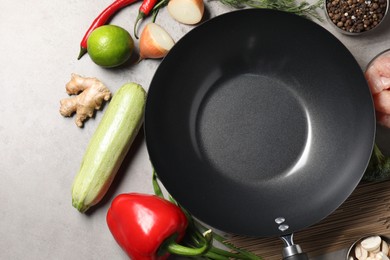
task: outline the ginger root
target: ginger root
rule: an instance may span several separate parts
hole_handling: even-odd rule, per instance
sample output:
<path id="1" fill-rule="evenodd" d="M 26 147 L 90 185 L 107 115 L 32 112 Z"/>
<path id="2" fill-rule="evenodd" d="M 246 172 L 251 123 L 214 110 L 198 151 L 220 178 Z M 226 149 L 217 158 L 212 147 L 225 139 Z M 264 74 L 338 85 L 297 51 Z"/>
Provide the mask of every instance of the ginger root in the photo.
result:
<path id="1" fill-rule="evenodd" d="M 92 117 L 95 109 L 98 110 L 103 102 L 103 100 L 108 101 L 111 97 L 111 92 L 101 81 L 96 78 L 83 77 L 79 75 L 72 73 L 71 75 L 71 79 L 66 85 L 66 92 L 70 95 L 78 95 L 67 98 L 60 100 L 60 114 L 67 117 L 71 116 L 76 111 L 76 117 L 75 122 L 78 127 L 82 127 L 84 122 L 88 117 Z"/>

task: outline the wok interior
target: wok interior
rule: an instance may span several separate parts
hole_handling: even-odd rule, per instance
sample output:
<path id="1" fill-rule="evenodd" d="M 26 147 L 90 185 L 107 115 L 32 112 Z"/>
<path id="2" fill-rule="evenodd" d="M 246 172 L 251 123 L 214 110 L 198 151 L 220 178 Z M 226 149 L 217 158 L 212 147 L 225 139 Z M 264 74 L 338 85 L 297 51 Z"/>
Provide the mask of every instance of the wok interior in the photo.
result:
<path id="1" fill-rule="evenodd" d="M 179 41 L 160 65 L 150 87 L 146 110 L 145 126 L 148 149 L 153 165 L 168 191 L 197 218 L 221 230 L 239 234 L 258 236 L 278 236 L 296 231 L 317 222 L 332 212 L 348 197 L 359 181 L 370 157 L 375 127 L 371 97 L 360 69 L 353 57 L 341 43 L 323 29 L 311 22 L 288 14 L 267 10 L 246 10 L 232 13 L 218 17 L 196 28 Z M 260 25 L 254 30 L 249 24 Z M 265 26 L 272 21 L 272 28 Z"/>
<path id="2" fill-rule="evenodd" d="M 193 108 L 196 115 L 194 124 L 197 130 L 193 137 L 204 160 L 217 171 L 239 182 L 253 182 L 270 180 L 290 174 L 297 170 L 302 163 L 307 159 L 308 153 L 311 148 L 311 124 L 309 116 L 304 104 L 296 94 L 284 83 L 273 78 L 269 78 L 265 75 L 247 74 L 239 74 L 225 80 L 218 80 L 205 95 L 200 104 Z"/>

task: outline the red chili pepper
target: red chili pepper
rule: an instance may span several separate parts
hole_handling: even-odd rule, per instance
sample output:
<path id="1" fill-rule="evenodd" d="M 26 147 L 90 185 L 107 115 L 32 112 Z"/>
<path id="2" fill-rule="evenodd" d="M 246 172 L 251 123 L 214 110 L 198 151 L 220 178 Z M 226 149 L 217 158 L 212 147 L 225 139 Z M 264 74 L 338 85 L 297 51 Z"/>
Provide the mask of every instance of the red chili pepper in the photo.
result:
<path id="1" fill-rule="evenodd" d="M 106 219 L 109 228 L 113 236 L 117 242 L 132 260 L 161 260 L 165 259 L 172 253 L 183 255 L 202 255 L 208 248 L 208 244 L 201 248 L 190 248 L 176 244 L 183 239 L 188 225 L 188 220 L 181 208 L 170 202 L 157 196 L 153 195 L 135 193 L 119 194 L 113 201 L 108 211 Z"/>
<path id="2" fill-rule="evenodd" d="M 137 1 L 138 0 L 116 0 L 102 11 L 95 19 L 86 32 L 80 44 L 80 52 L 78 58 L 79 60 L 86 52 L 87 54 L 87 41 L 89 36 L 93 30 L 107 23 L 108 20 L 117 12 L 121 9 Z"/>
<path id="3" fill-rule="evenodd" d="M 134 27 L 134 35 L 138 40 L 137 30 L 136 30 L 138 22 L 145 17 L 149 15 L 149 14 L 152 10 L 158 1 L 159 0 L 144 0 L 139 9 L 139 10 Z"/>

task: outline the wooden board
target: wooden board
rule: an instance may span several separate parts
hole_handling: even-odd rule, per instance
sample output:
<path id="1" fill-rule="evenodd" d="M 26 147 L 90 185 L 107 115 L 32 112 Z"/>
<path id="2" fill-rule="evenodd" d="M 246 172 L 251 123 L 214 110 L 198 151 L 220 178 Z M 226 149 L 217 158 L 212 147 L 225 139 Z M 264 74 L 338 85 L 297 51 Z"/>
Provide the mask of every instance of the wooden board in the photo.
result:
<path id="1" fill-rule="evenodd" d="M 311 257 L 347 248 L 358 239 L 365 235 L 372 234 L 390 235 L 390 181 L 373 183 L 361 183 L 344 203 L 339 208 L 326 218 L 317 224 L 294 234 L 294 242 L 300 245 L 303 249 Z M 280 260 L 283 244 L 279 238 L 252 238 L 240 236 L 229 236 L 227 241 L 237 246 L 251 251 L 262 257 L 266 260 Z"/>

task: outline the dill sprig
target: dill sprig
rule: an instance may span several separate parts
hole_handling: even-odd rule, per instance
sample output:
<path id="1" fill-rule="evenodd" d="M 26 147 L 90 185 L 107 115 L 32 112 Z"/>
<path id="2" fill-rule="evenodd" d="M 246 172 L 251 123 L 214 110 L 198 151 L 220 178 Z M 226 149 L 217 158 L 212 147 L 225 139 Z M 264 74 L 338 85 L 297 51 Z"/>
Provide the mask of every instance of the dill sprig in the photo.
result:
<path id="1" fill-rule="evenodd" d="M 318 0 L 315 3 L 311 4 L 305 1 L 303 1 L 297 4 L 295 0 L 220 0 L 223 4 L 231 6 L 235 8 L 243 8 L 247 7 L 256 8 L 271 9 L 283 11 L 296 14 L 305 17 L 309 19 L 313 18 L 317 19 L 321 21 L 322 20 L 321 16 L 317 13 L 317 9 L 323 7 L 323 0 Z"/>

